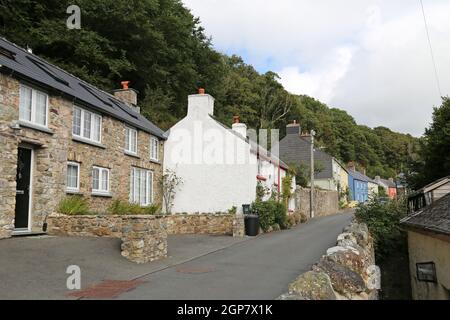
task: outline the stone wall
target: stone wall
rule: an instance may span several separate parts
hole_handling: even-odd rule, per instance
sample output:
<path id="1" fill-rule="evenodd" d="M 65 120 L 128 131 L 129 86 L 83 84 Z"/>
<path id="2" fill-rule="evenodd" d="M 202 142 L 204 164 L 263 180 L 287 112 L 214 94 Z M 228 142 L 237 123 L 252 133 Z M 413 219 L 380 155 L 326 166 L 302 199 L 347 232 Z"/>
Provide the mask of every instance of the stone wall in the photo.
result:
<path id="1" fill-rule="evenodd" d="M 167 257 L 167 234 L 159 217 L 153 218 L 146 216 L 128 216 L 122 218 L 122 234 L 121 255 L 131 261 L 138 263 L 145 263 Z"/>
<path id="2" fill-rule="evenodd" d="M 124 154 L 125 128 L 125 123 L 102 114 L 102 145 L 97 146 L 76 141 L 72 139 L 72 124 L 73 102 L 55 94 L 49 92 L 48 130 L 44 131 L 26 127 L 22 125 L 20 130 L 15 130 L 10 127 L 19 121 L 19 97 L 20 85 L 19 80 L 0 73 L 0 143 L 1 147 L 0 158 L 0 238 L 9 237 L 14 227 L 17 159 L 18 147 L 23 144 L 34 149 L 34 162 L 33 167 L 31 223 L 32 231 L 42 231 L 42 226 L 47 214 L 55 212 L 59 202 L 66 196 L 66 181 L 67 161 L 74 161 L 80 163 L 80 194 L 87 198 L 92 210 L 98 212 L 104 211 L 111 201 L 117 198 L 125 200 L 129 199 L 130 174 L 132 166 L 154 171 L 153 196 L 154 203 L 162 204 L 162 190 L 157 182 L 162 176 L 162 164 L 150 161 L 150 142 L 151 134 L 138 130 L 138 156 L 131 156 Z M 110 196 L 96 196 L 92 194 L 92 166 L 110 168 Z M 163 147 L 160 147 L 159 159 L 163 159 Z"/>
<path id="3" fill-rule="evenodd" d="M 164 221 L 161 217 L 153 216 L 123 216 L 111 215 L 89 216 L 77 216 L 59 215 L 55 214 L 48 217 L 48 233 L 54 235 L 102 237 L 110 237 L 122 239 L 121 252 L 122 256 L 136 263 L 144 263 L 162 258 L 167 257 L 167 234 Z"/>
<path id="4" fill-rule="evenodd" d="M 233 223 L 235 215 L 227 214 L 177 214 L 175 215 L 171 215 L 163 216 L 166 229 L 168 234 L 199 234 L 222 235 L 233 235 Z"/>
<path id="5" fill-rule="evenodd" d="M 331 191 L 315 189 L 314 200 L 315 198 L 315 217 L 325 216 L 339 212 L 339 195 L 337 191 Z M 306 214 L 310 219 L 310 189 L 308 188 L 297 187 L 295 194 L 295 205 L 296 211 Z"/>
<path id="6" fill-rule="evenodd" d="M 280 300 L 374 300 L 378 299 L 378 291 L 380 288 L 380 274 L 379 269 L 375 264 L 373 240 L 365 224 L 359 224 L 354 222 L 349 227 L 345 228 L 343 233 L 338 236 L 336 246 L 328 249 L 326 254 L 318 262 L 313 265 L 312 270 L 302 274 L 293 282 L 289 286 L 288 292 L 279 297 Z"/>

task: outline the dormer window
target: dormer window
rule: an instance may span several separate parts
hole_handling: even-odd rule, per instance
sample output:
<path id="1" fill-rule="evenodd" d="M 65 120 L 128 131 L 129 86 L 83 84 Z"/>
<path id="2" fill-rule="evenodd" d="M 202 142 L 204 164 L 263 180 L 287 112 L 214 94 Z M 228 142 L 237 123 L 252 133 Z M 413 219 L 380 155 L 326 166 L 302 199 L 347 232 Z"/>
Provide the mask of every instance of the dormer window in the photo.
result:
<path id="1" fill-rule="evenodd" d="M 137 154 L 137 130 L 129 127 L 126 127 L 125 130 L 125 152 L 128 153 L 135 155 Z"/>
<path id="2" fill-rule="evenodd" d="M 101 138 L 102 118 L 100 115 L 93 113 L 78 107 L 74 107 L 73 115 L 73 119 L 72 132 L 74 136 L 91 141 L 99 143 L 101 142 Z"/>

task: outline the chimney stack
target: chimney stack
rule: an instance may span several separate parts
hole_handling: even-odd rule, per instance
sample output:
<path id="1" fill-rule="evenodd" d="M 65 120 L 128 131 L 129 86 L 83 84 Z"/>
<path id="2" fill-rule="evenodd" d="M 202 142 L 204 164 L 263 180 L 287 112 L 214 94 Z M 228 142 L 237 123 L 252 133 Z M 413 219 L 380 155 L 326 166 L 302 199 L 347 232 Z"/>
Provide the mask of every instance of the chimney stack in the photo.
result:
<path id="1" fill-rule="evenodd" d="M 286 130 L 287 135 L 295 134 L 296 135 L 300 135 L 301 131 L 300 124 L 299 125 L 295 119 L 293 122 L 293 123 L 287 125 Z"/>
<path id="2" fill-rule="evenodd" d="M 235 116 L 234 115 L 233 120 L 232 130 L 240 134 L 243 138 L 247 138 L 247 128 L 246 124 L 242 123 L 240 123 L 240 118 L 239 116 Z"/>
<path id="3" fill-rule="evenodd" d="M 214 114 L 214 98 L 210 95 L 205 93 L 205 88 L 198 88 L 198 94 L 189 95 L 188 100 L 188 111 L 187 113 L 189 117 L 198 118 L 204 118 Z"/>
<path id="4" fill-rule="evenodd" d="M 114 96 L 118 99 L 126 104 L 135 111 L 139 113 L 140 113 L 140 109 L 137 105 L 137 97 L 138 91 L 129 87 L 129 85 L 130 81 L 121 81 L 122 89 L 115 90 L 114 92 Z"/>

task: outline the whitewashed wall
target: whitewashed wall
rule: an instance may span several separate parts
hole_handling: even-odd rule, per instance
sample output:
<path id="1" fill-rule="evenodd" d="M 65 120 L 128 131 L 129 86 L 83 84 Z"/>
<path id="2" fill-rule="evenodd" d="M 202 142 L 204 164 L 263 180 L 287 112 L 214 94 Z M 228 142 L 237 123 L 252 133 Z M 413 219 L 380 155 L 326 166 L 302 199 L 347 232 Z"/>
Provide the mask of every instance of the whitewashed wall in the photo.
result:
<path id="1" fill-rule="evenodd" d="M 169 136 L 165 144 L 165 151 L 164 168 L 174 170 L 183 179 L 183 183 L 175 196 L 172 212 L 177 213 L 185 212 L 190 213 L 201 212 L 205 213 L 224 212 L 234 206 L 242 213 L 242 204 L 251 204 L 256 197 L 257 158 L 250 150 L 250 145 L 244 140 L 234 134 L 211 118 L 214 108 L 214 98 L 206 94 L 189 96 L 187 116 L 170 129 Z"/>

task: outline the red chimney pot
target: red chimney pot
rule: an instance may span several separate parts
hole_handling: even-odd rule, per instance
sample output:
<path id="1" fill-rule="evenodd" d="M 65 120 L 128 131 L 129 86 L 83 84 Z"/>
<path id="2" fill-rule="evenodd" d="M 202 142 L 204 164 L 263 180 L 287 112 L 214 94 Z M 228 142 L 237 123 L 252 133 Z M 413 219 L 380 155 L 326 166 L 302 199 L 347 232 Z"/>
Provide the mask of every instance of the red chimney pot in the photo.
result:
<path id="1" fill-rule="evenodd" d="M 233 116 L 233 123 L 240 123 L 240 116 Z"/>
<path id="2" fill-rule="evenodd" d="M 205 94 L 205 89 L 203 88 L 199 88 L 198 91 L 199 94 Z"/>
<path id="3" fill-rule="evenodd" d="M 121 84 L 123 89 L 125 90 L 129 89 L 129 85 L 130 81 L 122 81 Z"/>

